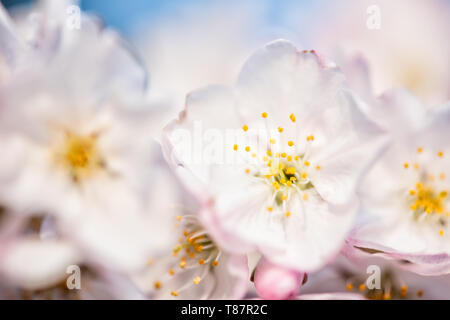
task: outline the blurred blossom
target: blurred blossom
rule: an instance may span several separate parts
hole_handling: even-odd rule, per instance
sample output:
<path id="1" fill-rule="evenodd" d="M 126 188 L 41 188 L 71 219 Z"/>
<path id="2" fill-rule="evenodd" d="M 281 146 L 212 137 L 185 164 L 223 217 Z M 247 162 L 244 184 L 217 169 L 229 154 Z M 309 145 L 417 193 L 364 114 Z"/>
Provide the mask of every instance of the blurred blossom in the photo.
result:
<path id="1" fill-rule="evenodd" d="M 297 295 L 305 276 L 305 274 L 276 265 L 266 260 L 261 260 L 255 271 L 254 282 L 256 290 L 260 297 L 264 299 L 275 300 L 292 299 Z"/>
<path id="2" fill-rule="evenodd" d="M 350 56 L 363 55 L 368 59 L 372 75 L 373 86 L 377 95 L 390 87 L 406 87 L 421 98 L 427 106 L 433 106 L 441 104 L 450 98 L 450 44 L 448 40 L 450 27 L 450 4 L 443 0 L 399 0 L 395 1 L 383 0 L 354 0 L 342 2 L 320 1 L 316 6 L 316 10 L 309 12 L 312 17 L 307 23 L 309 28 L 305 28 L 305 20 L 301 18 L 301 8 L 297 9 L 293 7 L 286 14 L 287 19 L 298 29 L 307 45 L 322 51 L 329 56 L 333 56 L 339 64 Z M 372 29 L 367 26 L 370 20 L 380 17 L 380 29 Z"/>
<path id="3" fill-rule="evenodd" d="M 67 266 L 74 264 L 79 263 L 80 257 L 76 249 L 68 241 L 59 241 L 53 240 L 43 241 L 35 237 L 27 237 L 29 238 L 16 239 L 7 245 L 1 257 L 0 273 L 6 278 L 6 282 L 16 285 L 27 290 L 34 290 L 52 287 L 60 283 L 64 283 L 67 276 L 66 271 Z"/>
<path id="4" fill-rule="evenodd" d="M 323 60 L 314 52 L 300 52 L 288 41 L 276 41 L 257 51 L 246 63 L 235 87 L 216 86 L 198 90 L 188 96 L 185 110 L 177 120 L 168 125 L 163 143 L 166 156 L 185 184 L 200 199 L 211 198 L 215 206 L 213 223 L 226 235 L 225 241 L 231 250 L 246 252 L 258 249 L 270 260 L 283 266 L 301 271 L 310 271 L 322 267 L 338 252 L 354 220 L 359 205 L 354 191 L 359 178 L 386 142 L 380 130 L 362 114 L 359 104 L 345 85 L 343 76 L 332 63 Z M 197 124 L 201 124 L 205 136 L 211 135 L 204 149 L 191 147 L 191 138 L 200 144 L 203 136 L 196 136 Z M 208 152 L 231 154 L 235 157 L 216 162 L 216 157 L 207 158 Z M 224 139 L 224 132 L 229 129 L 239 130 L 240 138 Z"/>
<path id="5" fill-rule="evenodd" d="M 385 253 L 392 258 L 407 260 L 423 267 L 415 270 L 420 273 L 448 273 L 450 269 L 449 227 L 450 205 L 448 193 L 450 186 L 448 182 L 450 175 L 447 158 L 450 152 L 450 146 L 448 141 L 450 122 L 450 103 L 427 112 L 426 107 L 406 92 L 396 90 L 384 95 L 377 111 L 390 116 L 378 118 L 390 129 L 394 142 L 369 173 L 361 186 L 362 212 L 360 221 L 351 236 L 352 242 L 361 247 L 372 249 Z"/>
<path id="6" fill-rule="evenodd" d="M 198 202 L 184 191 L 178 194 L 172 193 L 172 202 L 160 203 L 154 202 L 153 212 L 158 212 L 159 220 L 169 216 L 173 219 L 173 225 L 163 230 L 171 237 L 160 245 L 165 249 L 165 253 L 156 255 L 148 260 L 146 270 L 136 273 L 133 278 L 138 287 L 151 298 L 156 299 L 239 299 L 244 297 L 248 286 L 249 278 L 248 264 L 246 255 L 230 253 L 222 247 L 218 234 L 219 230 L 215 230 L 206 217 L 212 217 L 209 206 Z M 160 226 L 158 217 L 153 222 Z"/>
<path id="7" fill-rule="evenodd" d="M 66 8 L 61 1 L 44 1 L 41 6 L 32 9 L 20 24 L 26 24 L 28 18 L 32 19 L 31 37 L 26 37 L 12 25 L 6 29 L 7 17 L 1 21 L 4 30 L 8 30 L 10 37 L 23 44 L 19 50 L 9 51 L 12 74 L 3 81 L 0 88 L 1 122 L 0 142 L 10 151 L 2 158 L 0 169 L 1 203 L 18 214 L 34 215 L 38 213 L 54 217 L 58 233 L 70 238 L 89 258 L 121 270 L 135 270 L 143 266 L 160 238 L 158 226 L 153 225 L 148 209 L 149 194 L 154 196 L 152 180 L 159 172 L 157 162 L 159 147 L 151 143 L 160 123 L 158 108 L 147 101 L 147 74 L 121 38 L 111 30 L 101 28 L 96 19 L 83 15 L 80 30 L 70 28 L 65 24 Z"/>
<path id="8" fill-rule="evenodd" d="M 401 299 L 449 299 L 449 292 L 447 288 L 450 285 L 448 276 L 421 276 L 411 272 L 399 268 L 397 263 L 381 257 L 377 254 L 371 254 L 346 245 L 341 255 L 333 263 L 314 274 L 308 274 L 308 281 L 302 288 L 302 296 L 307 298 L 310 297 L 327 295 L 331 297 L 338 296 L 342 299 L 353 298 L 368 299 L 380 300 Z M 408 264 L 408 262 L 400 262 L 404 264 Z"/>

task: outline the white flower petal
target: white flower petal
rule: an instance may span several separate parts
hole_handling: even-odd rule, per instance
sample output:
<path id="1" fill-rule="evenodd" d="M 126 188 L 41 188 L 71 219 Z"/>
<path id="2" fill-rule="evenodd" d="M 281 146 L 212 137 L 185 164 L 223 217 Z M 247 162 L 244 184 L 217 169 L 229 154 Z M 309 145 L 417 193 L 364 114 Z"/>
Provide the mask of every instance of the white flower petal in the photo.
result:
<path id="1" fill-rule="evenodd" d="M 23 239 L 11 245 L 4 254 L 0 267 L 1 273 L 8 278 L 11 282 L 24 288 L 32 290 L 37 289 L 44 289 L 58 283 L 67 277 L 66 270 L 68 266 L 79 263 L 79 254 L 69 243 L 61 241 L 43 241 L 32 239 Z"/>

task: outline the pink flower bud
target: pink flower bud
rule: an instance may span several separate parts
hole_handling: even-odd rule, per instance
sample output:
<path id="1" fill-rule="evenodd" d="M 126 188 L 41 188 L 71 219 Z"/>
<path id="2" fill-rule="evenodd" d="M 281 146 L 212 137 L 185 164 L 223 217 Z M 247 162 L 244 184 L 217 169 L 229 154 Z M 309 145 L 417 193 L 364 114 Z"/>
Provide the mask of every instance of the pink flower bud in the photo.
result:
<path id="1" fill-rule="evenodd" d="M 275 300 L 292 299 L 297 295 L 300 288 L 305 277 L 305 273 L 303 273 L 276 265 L 264 259 L 258 263 L 258 265 L 255 271 L 254 280 L 255 287 L 258 294 L 262 299 L 271 300 Z"/>

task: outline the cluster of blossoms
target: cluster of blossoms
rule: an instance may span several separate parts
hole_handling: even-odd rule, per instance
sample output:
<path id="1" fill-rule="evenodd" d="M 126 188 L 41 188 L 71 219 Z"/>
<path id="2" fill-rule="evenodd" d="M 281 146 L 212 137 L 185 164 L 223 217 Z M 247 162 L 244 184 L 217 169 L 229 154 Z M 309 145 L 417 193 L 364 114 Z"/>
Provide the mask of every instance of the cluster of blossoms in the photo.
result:
<path id="1" fill-rule="evenodd" d="M 71 1 L 44 1 L 31 10 L 30 18 L 12 19 L 0 5 L 0 142 L 3 152 L 0 162 L 0 298 L 67 299 L 238 299 L 257 296 L 268 299 L 368 299 L 444 298 L 450 287 L 450 171 L 450 102 L 429 109 L 405 89 L 393 89 L 374 97 L 364 61 L 347 61 L 342 68 L 313 50 L 299 50 L 290 42 L 278 39 L 257 50 L 248 58 L 233 85 L 210 85 L 187 93 L 183 110 L 176 117 L 175 108 L 150 87 L 144 64 L 116 32 L 103 28 L 96 18 L 82 13 L 79 29 L 69 28 L 64 18 Z M 370 278 L 367 272 L 374 266 L 380 269 Z M 77 271 L 73 279 L 70 269 Z"/>

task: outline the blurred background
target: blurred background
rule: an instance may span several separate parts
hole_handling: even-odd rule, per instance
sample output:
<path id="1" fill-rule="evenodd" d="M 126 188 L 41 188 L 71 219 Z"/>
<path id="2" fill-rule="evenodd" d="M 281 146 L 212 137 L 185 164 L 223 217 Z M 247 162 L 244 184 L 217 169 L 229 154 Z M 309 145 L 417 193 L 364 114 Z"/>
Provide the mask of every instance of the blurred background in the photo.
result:
<path id="1" fill-rule="evenodd" d="M 351 0 L 343 1 L 321 0 L 226 0 L 162 0 L 81 0 L 81 8 L 102 18 L 106 25 L 120 31 L 136 49 L 149 69 L 153 92 L 170 98 L 178 105 L 182 105 L 186 92 L 213 83 L 229 83 L 234 81 L 240 68 L 252 51 L 269 41 L 279 38 L 286 38 L 302 49 L 314 49 L 335 61 L 345 70 L 353 71 L 355 59 L 363 59 L 367 64 L 374 93 L 379 94 L 391 87 L 406 87 L 417 95 L 429 106 L 439 105 L 450 98 L 450 0 Z M 1 0 L 12 12 L 33 2 L 28 0 Z"/>

